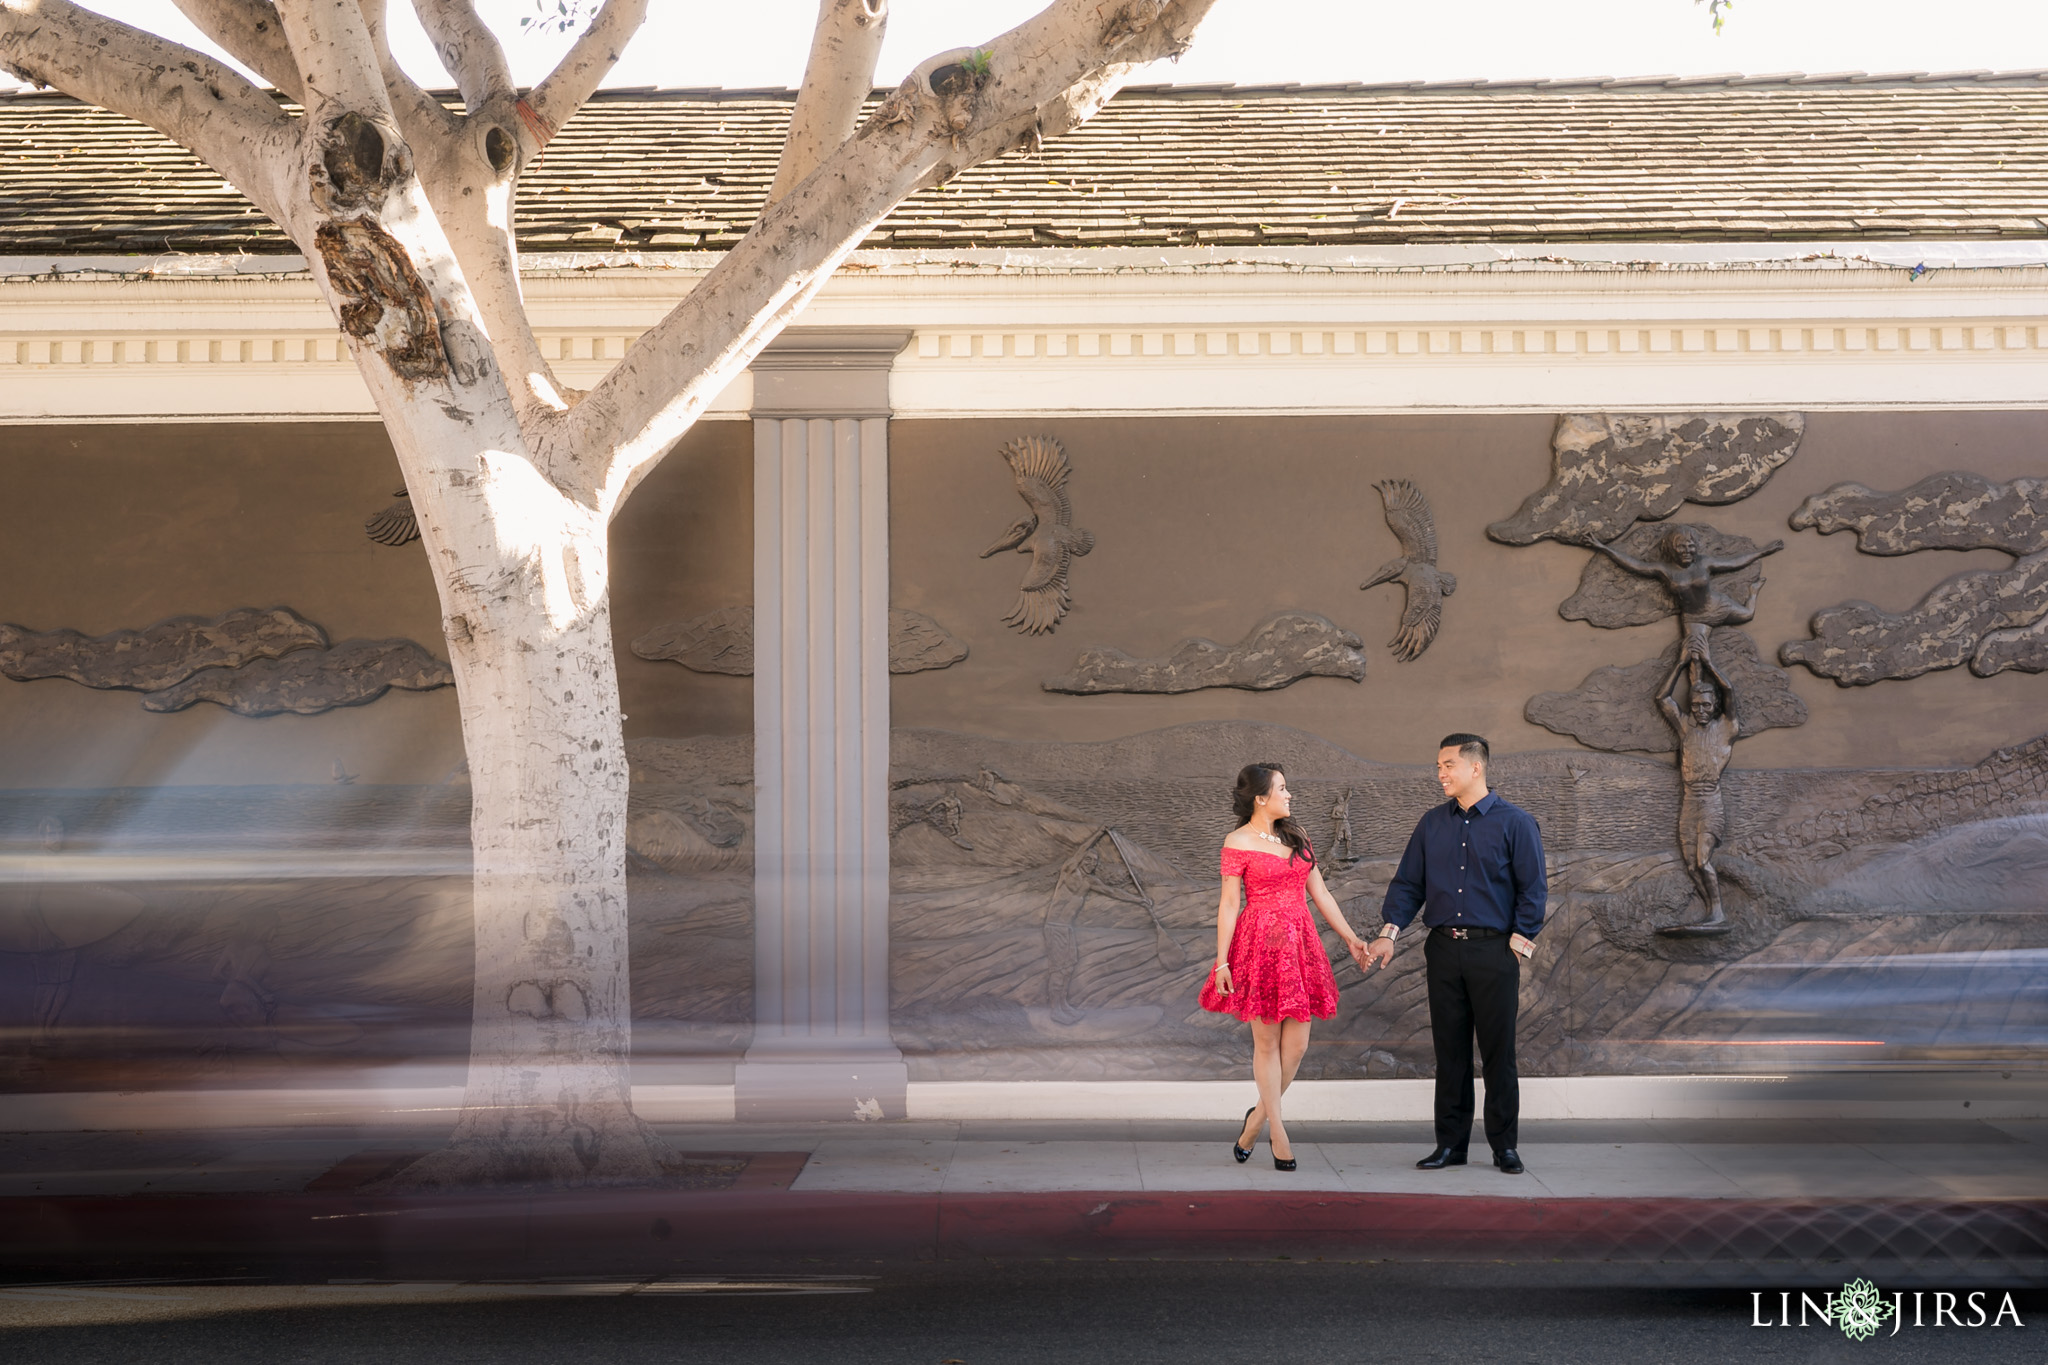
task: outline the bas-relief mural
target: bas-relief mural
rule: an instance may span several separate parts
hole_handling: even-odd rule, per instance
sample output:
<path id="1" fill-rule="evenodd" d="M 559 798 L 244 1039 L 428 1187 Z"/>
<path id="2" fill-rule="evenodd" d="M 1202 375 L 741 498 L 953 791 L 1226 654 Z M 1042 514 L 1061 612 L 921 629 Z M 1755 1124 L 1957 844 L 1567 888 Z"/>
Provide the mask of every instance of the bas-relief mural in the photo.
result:
<path id="1" fill-rule="evenodd" d="M 1002 621 L 1028 635 L 1051 633 L 1068 612 L 1070 603 L 1068 576 L 1072 560 L 1089 555 L 1095 544 L 1091 531 L 1075 526 L 1067 486 L 1072 470 L 1062 444 L 1050 437 L 1023 437 L 1005 444 L 999 452 L 1009 466 L 1017 492 L 1029 510 L 979 556 L 984 559 L 1010 549 L 1031 559 L 1013 608 Z"/>
<path id="2" fill-rule="evenodd" d="M 1367 669 L 1360 638 L 1320 615 L 1307 612 L 1282 612 L 1261 623 L 1233 646 L 1198 637 L 1182 640 L 1166 656 L 1140 659 L 1112 647 L 1100 646 L 1084 650 L 1068 673 L 1043 682 L 1044 691 L 1080 695 L 1117 692 L 1171 694 L 1223 687 L 1260 691 L 1281 688 L 1312 675 L 1362 681 Z"/>
<path id="3" fill-rule="evenodd" d="M 631 641 L 634 655 L 652 661 L 674 661 L 696 672 L 752 677 L 754 670 L 754 614 L 751 605 L 723 608 L 688 619 L 661 623 Z M 967 647 L 929 615 L 898 607 L 889 612 L 888 671 L 899 674 L 947 668 L 967 658 Z"/>
<path id="4" fill-rule="evenodd" d="M 1933 475 L 1903 492 L 1885 494 L 1848 482 L 1808 499 L 1791 517 L 1793 527 L 1827 534 L 1850 529 L 1863 553 L 1891 556 L 1938 549 L 1992 549 L 2015 556 L 2008 569 L 1960 573 L 1937 584 L 1909 611 L 1893 614 L 1867 602 L 1851 602 L 1817 612 L 1810 625 L 1812 639 L 1787 642 L 1779 649 L 1782 663 L 1801 664 L 1847 688 L 1969 664 L 1971 672 L 1983 678 L 2009 670 L 2048 672 L 2048 480 L 2018 479 L 2001 486 L 1972 473 L 1951 471 Z"/>
<path id="5" fill-rule="evenodd" d="M 401 488 L 393 493 L 394 503 L 365 520 L 365 532 L 372 541 L 390 547 L 398 547 L 420 540 L 420 533 L 416 513 L 411 503 L 408 490 Z"/>
<path id="6" fill-rule="evenodd" d="M 1488 527 L 1490 538 L 1518 546 L 1549 538 L 1595 551 L 1582 574 L 1579 589 L 1558 608 L 1562 617 L 1613 630 L 1676 616 L 1680 639 L 1665 656 L 1631 668 L 1598 670 L 1573 693 L 1538 695 L 1526 707 L 1526 718 L 1600 749 L 1675 752 L 1680 797 L 1676 833 L 1679 858 L 1698 896 L 1703 915 L 1657 928 L 1667 938 L 1711 938 L 1730 934 L 1716 857 L 1727 835 L 1727 806 L 1720 786 L 1736 740 L 1771 725 L 1801 725 L 1807 713 L 1782 673 L 1758 664 L 1753 640 L 1735 627 L 1754 620 L 1762 559 L 1784 548 L 1781 540 L 1761 546 L 1701 524 L 1656 525 L 1685 502 L 1724 505 L 1750 496 L 1796 453 L 1804 423 L 1794 415 L 1767 416 L 1562 419 L 1553 440 L 1553 477 L 1511 520 Z M 1645 737 L 1640 721 L 1646 700 L 1668 733 L 1661 742 Z"/>
<path id="7" fill-rule="evenodd" d="M 1395 636 L 1388 642 L 1397 659 L 1411 663 L 1426 651 L 1441 627 L 1443 599 L 1456 591 L 1457 577 L 1438 568 L 1437 535 L 1433 510 L 1421 490 L 1409 480 L 1383 480 L 1374 485 L 1384 504 L 1387 524 L 1398 540 L 1403 554 L 1380 567 L 1360 585 L 1362 591 L 1389 582 L 1401 582 L 1405 593 L 1404 608 Z"/>
<path id="8" fill-rule="evenodd" d="M 17 681 L 63 678 L 91 688 L 139 691 L 146 711 L 174 712 L 208 700 L 244 716 L 311 715 L 375 700 L 394 688 L 424 692 L 454 685 L 449 666 L 410 640 L 347 640 L 331 644 L 324 630 L 287 608 L 236 609 L 211 618 L 178 617 L 147 628 L 87 637 L 73 630 L 39 632 L 0 623 L 0 674 Z"/>
<path id="9" fill-rule="evenodd" d="M 1587 564 L 1547 631 L 1674 623 L 1662 654 L 1529 699 L 1529 715 L 1572 747 L 1496 756 L 1495 784 L 1541 820 L 1551 861 L 1552 917 L 1524 982 L 1521 1052 L 1529 1074 L 1741 1070 L 1783 1065 L 1774 1038 L 1884 1039 L 1883 1061 L 1992 1058 L 2039 1044 L 2045 1021 L 2027 1015 L 2026 975 L 2048 947 L 2048 734 L 1937 771 L 1748 769 L 1739 762 L 1743 737 L 1807 720 L 1792 672 L 1773 666 L 1744 629 L 1763 590 L 1797 596 L 1798 583 L 1762 581 L 1770 547 L 1674 516 L 1683 505 L 1723 506 L 1798 473 L 1799 417 L 1568 417 L 1559 421 L 1551 482 L 1488 533 L 1512 546 L 1550 539 L 1584 548 Z M 1248 754 L 1283 761 L 1332 888 L 1356 924 L 1370 926 L 1416 813 L 1441 798 L 1427 767 L 1378 764 L 1295 729 L 1206 721 L 1092 745 L 898 730 L 891 797 L 892 981 L 896 1033 L 917 1079 L 1190 1078 L 1241 1074 L 1243 1030 L 1193 1005 L 1213 941 L 1215 851 L 1229 821 L 1221 795 Z M 45 876 L 21 877 L 0 907 L 0 971 L 13 972 L 8 1055 L 51 1050 L 55 1018 L 112 1019 L 124 1006 L 94 980 L 156 982 L 158 1013 L 183 1019 L 192 1056 L 226 1065 L 377 1050 L 418 1054 L 459 1035 L 466 1022 L 467 884 L 445 861 L 414 876 L 91 886 L 75 944 L 51 936 Z M 751 1001 L 752 786 L 745 739 L 635 740 L 629 836 L 637 1047 L 643 1058 L 729 1056 L 746 1041 Z M 1793 531 L 1854 529 L 1875 553 L 1992 545 L 2025 560 L 2038 485 L 1948 473 L 1894 495 L 1844 485 L 1806 499 Z M 460 787 L 329 792 L 354 806 L 308 815 L 301 792 L 277 801 L 180 794 L 238 837 L 289 826 L 374 845 L 458 849 L 467 803 Z M 1318 1077 L 1427 1075 L 1431 1054 L 1418 952 L 1367 979 L 1335 953 L 1344 1002 L 1302 1071 Z M 54 858 L 171 815 L 52 806 L 44 793 L 0 801 L 0 835 L 20 857 Z"/>

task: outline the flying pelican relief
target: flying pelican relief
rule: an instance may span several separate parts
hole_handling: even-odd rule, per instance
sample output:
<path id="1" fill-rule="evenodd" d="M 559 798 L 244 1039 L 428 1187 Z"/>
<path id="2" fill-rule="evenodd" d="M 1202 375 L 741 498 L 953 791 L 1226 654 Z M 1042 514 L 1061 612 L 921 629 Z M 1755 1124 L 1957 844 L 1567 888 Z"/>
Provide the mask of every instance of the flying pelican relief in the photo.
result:
<path id="1" fill-rule="evenodd" d="M 1071 560 L 1089 553 L 1095 543 L 1091 532 L 1072 525 L 1072 514 L 1065 487 L 1071 468 L 1061 444 L 1050 437 L 1025 437 L 1006 444 L 999 451 L 1011 468 L 1016 488 L 1030 511 L 979 557 L 987 558 L 1010 548 L 1031 556 L 1032 562 L 1023 581 L 1016 604 L 1003 621 L 1030 635 L 1051 632 L 1069 610 L 1068 568 Z"/>
<path id="2" fill-rule="evenodd" d="M 1442 599 L 1455 592 L 1457 578 L 1437 567 L 1437 541 L 1432 510 L 1425 496 L 1411 481 L 1396 479 L 1375 483 L 1385 506 L 1385 519 L 1401 545 L 1402 555 L 1382 566 L 1361 585 L 1361 590 L 1397 580 L 1404 586 L 1406 602 L 1399 626 L 1389 645 L 1398 660 L 1414 661 L 1430 646 L 1440 628 Z"/>

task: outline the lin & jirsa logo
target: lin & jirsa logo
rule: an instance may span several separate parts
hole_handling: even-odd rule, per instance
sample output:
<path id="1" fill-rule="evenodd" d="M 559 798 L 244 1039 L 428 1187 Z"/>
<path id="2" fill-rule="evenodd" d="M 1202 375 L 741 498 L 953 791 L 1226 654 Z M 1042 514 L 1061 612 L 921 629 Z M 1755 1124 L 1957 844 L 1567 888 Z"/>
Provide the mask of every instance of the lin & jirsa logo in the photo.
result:
<path id="1" fill-rule="evenodd" d="M 1862 1341 L 1877 1335 L 1889 1320 L 1893 1336 L 1903 1327 L 2024 1327 L 2010 1292 L 2004 1292 L 1994 1313 L 1987 1304 L 1993 1291 L 1912 1291 L 1909 1311 L 1906 1291 L 1895 1291 L 1888 1299 L 1873 1283 L 1861 1278 L 1846 1283 L 1838 1293 L 1823 1293 L 1823 1301 L 1817 1303 L 1810 1293 L 1800 1292 L 1795 1311 L 1792 1291 L 1779 1291 L 1776 1319 L 1767 1311 L 1764 1291 L 1752 1291 L 1752 1327 L 1836 1326 L 1849 1338 Z"/>

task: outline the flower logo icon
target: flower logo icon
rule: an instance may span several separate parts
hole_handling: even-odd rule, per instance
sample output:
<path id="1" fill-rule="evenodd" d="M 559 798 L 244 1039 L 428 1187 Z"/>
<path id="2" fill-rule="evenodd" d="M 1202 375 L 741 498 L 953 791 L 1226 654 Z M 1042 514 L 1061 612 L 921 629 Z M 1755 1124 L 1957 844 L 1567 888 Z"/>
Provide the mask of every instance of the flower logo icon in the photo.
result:
<path id="1" fill-rule="evenodd" d="M 1833 1304 L 1835 1323 L 1848 1338 L 1865 1341 L 1875 1334 L 1884 1322 L 1895 1310 L 1894 1305 L 1885 1301 L 1874 1284 L 1859 1278 L 1844 1285 Z"/>

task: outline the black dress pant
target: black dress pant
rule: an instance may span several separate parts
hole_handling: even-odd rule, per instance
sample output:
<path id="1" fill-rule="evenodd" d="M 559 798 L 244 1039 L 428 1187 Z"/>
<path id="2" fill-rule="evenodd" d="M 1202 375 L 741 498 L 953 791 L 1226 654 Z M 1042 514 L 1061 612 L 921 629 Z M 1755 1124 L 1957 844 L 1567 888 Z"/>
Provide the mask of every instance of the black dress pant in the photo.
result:
<path id="1" fill-rule="evenodd" d="M 1475 1107 L 1471 1057 L 1476 1033 L 1486 1091 L 1484 1126 L 1489 1145 L 1495 1152 L 1518 1147 L 1519 1094 L 1515 1052 L 1520 963 L 1505 935 L 1460 940 L 1432 930 L 1425 943 L 1427 995 L 1436 1062 L 1435 1123 L 1437 1145 L 1463 1155 L 1468 1147 Z"/>

